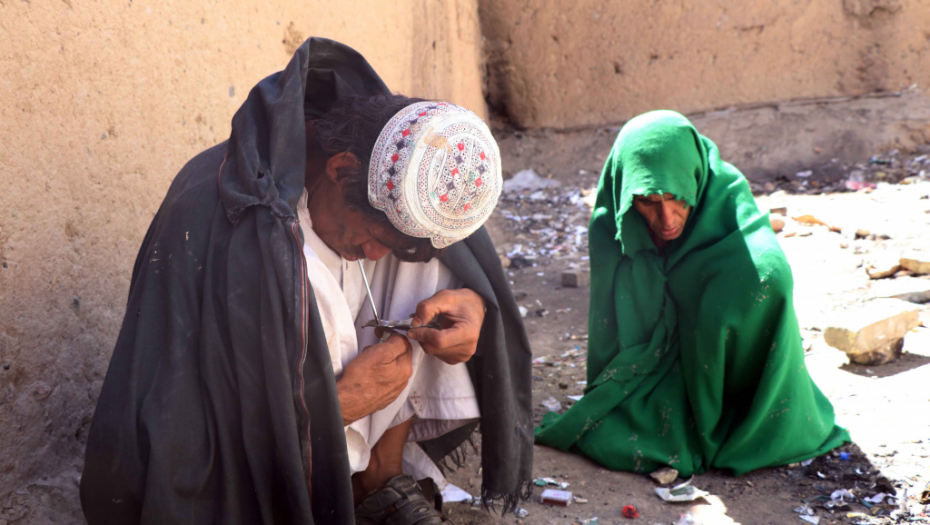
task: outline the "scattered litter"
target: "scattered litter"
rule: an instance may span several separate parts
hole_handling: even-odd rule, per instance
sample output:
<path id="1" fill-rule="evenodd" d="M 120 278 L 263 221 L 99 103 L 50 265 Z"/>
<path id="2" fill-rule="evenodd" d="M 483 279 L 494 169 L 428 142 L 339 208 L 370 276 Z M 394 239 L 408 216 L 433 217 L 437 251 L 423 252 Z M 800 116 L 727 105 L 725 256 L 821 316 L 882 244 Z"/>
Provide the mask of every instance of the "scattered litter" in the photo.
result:
<path id="1" fill-rule="evenodd" d="M 549 489 L 545 489 L 541 495 L 540 502 L 544 504 L 548 504 L 568 507 L 573 501 L 572 493 L 568 491 Z"/>
<path id="2" fill-rule="evenodd" d="M 571 400 L 576 402 L 580 401 L 583 397 L 583 395 L 568 395 L 567 398 Z"/>
<path id="3" fill-rule="evenodd" d="M 813 515 L 814 511 L 807 503 L 795 508 L 794 511 L 795 512 L 799 514 L 806 515 Z"/>
<path id="4" fill-rule="evenodd" d="M 587 358 L 586 354 L 577 344 L 574 349 L 564 352 L 559 356 L 550 355 L 534 358 L 532 362 L 534 366 L 543 366 L 556 368 L 560 368 L 563 366 L 574 367 L 586 362 Z"/>
<path id="5" fill-rule="evenodd" d="M 870 503 L 875 505 L 884 503 L 887 498 L 894 498 L 895 496 L 885 493 L 880 493 L 868 498 L 863 498 L 863 501 Z"/>
<path id="6" fill-rule="evenodd" d="M 810 177 L 813 173 L 812 170 L 804 170 L 806 171 L 797 172 L 794 176 L 801 178 L 806 178 Z"/>
<path id="7" fill-rule="evenodd" d="M 800 461 L 800 465 L 805 467 L 810 465 L 813 463 L 814 459 L 815 458 L 813 458 L 805 460 L 801 462 Z"/>
<path id="8" fill-rule="evenodd" d="M 450 483 L 445 486 L 445 488 L 441 490 L 442 501 L 445 503 L 465 502 L 469 503 L 476 499 L 470 494 L 464 490 Z"/>
<path id="9" fill-rule="evenodd" d="M 654 489 L 657 495 L 666 502 L 686 502 L 695 500 L 710 495 L 708 492 L 698 489 L 692 485 L 693 477 L 687 481 L 672 488 L 657 487 Z"/>
<path id="10" fill-rule="evenodd" d="M 571 484 L 568 482 L 559 482 L 554 479 L 550 477 L 543 477 L 534 479 L 534 485 L 542 487 L 549 485 L 556 486 L 561 489 L 565 489 Z"/>
<path id="11" fill-rule="evenodd" d="M 510 260 L 509 271 L 536 266 L 538 261 L 546 260 L 555 262 L 566 259 L 575 260 L 567 266 L 569 270 L 583 271 L 587 265 L 579 263 L 588 260 L 588 227 L 596 191 L 571 188 L 556 188 L 555 181 L 522 172 L 504 183 L 504 191 L 499 202 L 499 213 L 505 220 L 504 227 L 522 241 L 506 247 L 503 254 Z M 523 187 L 528 180 L 530 184 L 542 183 L 545 187 L 534 191 L 528 196 L 525 191 L 509 191 L 508 188 Z"/>
<path id="12" fill-rule="evenodd" d="M 864 172 L 860 170 L 853 170 L 850 174 L 848 179 L 844 183 L 844 187 L 849 191 L 853 191 L 870 190 L 875 188 L 878 186 L 873 182 L 866 181 L 866 176 Z"/>
<path id="13" fill-rule="evenodd" d="M 853 493 L 847 489 L 841 489 L 833 492 L 830 497 L 830 501 L 824 502 L 824 507 L 829 509 L 848 506 L 849 503 L 855 501 L 855 497 Z"/>
<path id="14" fill-rule="evenodd" d="M 517 508 L 514 510 L 514 514 L 519 518 L 526 518 L 529 514 L 529 512 L 524 508 Z"/>
<path id="15" fill-rule="evenodd" d="M 542 178 L 533 169 L 526 169 L 518 172 L 511 178 L 503 182 L 503 191 L 508 192 L 517 192 L 525 190 L 529 190 L 534 191 L 547 188 L 560 186 L 560 182 L 556 180 Z"/>
<path id="16" fill-rule="evenodd" d="M 634 519 L 640 516 L 635 506 L 631 505 L 625 505 L 622 509 L 623 516 L 629 519 Z"/>
<path id="17" fill-rule="evenodd" d="M 804 521 L 817 525 L 818 525 L 820 521 L 820 517 L 818 516 L 799 515 L 799 518 Z"/>
<path id="18" fill-rule="evenodd" d="M 589 519 L 582 522 L 581 521 L 582 525 L 598 525 L 598 517 L 594 517 Z"/>
<path id="19" fill-rule="evenodd" d="M 573 495 L 573 500 L 575 503 L 582 504 L 587 504 L 589 500 L 585 498 L 577 495 Z"/>
<path id="20" fill-rule="evenodd" d="M 551 412 L 556 412 L 560 411 L 562 407 L 560 402 L 553 397 L 551 397 L 543 401 L 540 404 Z"/>
<path id="21" fill-rule="evenodd" d="M 523 306 L 518 306 L 521 317 L 525 318 L 526 317 L 528 313 L 528 309 Z"/>
<path id="22" fill-rule="evenodd" d="M 666 485 L 672 483 L 677 479 L 679 472 L 675 469 L 669 467 L 665 467 L 651 473 L 650 476 L 652 478 L 657 482 L 662 485 Z"/>
<path id="23" fill-rule="evenodd" d="M 850 460 L 850 456 L 848 452 L 840 452 L 839 456 L 842 461 L 848 461 Z"/>

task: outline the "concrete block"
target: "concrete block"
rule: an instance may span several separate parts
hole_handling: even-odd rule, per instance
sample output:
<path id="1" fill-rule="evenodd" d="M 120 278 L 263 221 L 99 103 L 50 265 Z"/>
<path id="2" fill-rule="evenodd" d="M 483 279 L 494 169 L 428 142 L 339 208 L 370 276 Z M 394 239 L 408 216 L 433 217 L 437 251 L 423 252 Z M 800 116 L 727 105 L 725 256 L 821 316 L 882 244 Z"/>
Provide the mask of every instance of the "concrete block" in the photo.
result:
<path id="1" fill-rule="evenodd" d="M 591 285 L 590 284 L 590 272 L 586 270 L 572 270 L 568 271 L 564 271 L 561 276 L 562 287 L 577 288 Z"/>
<path id="2" fill-rule="evenodd" d="M 886 260 L 884 259 L 871 262 L 866 265 L 866 272 L 870 279 L 882 279 L 890 277 L 902 269 L 898 260 Z"/>
<path id="3" fill-rule="evenodd" d="M 870 365 L 880 365 L 894 360 L 900 356 L 904 336 L 911 330 L 920 324 L 919 312 L 921 307 L 915 304 L 897 299 L 877 299 L 866 303 L 860 307 L 853 307 L 842 311 L 840 316 L 824 332 L 824 339 L 827 344 L 845 352 L 852 362 Z"/>
<path id="4" fill-rule="evenodd" d="M 902 255 L 900 262 L 901 266 L 917 275 L 930 274 L 930 252 L 916 251 L 911 251 Z"/>

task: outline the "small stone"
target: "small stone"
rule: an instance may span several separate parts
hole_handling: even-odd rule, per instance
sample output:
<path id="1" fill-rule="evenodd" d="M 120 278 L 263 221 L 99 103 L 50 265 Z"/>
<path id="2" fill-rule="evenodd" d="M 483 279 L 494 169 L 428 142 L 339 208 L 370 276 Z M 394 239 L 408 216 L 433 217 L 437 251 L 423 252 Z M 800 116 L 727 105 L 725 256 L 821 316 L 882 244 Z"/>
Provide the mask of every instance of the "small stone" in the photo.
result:
<path id="1" fill-rule="evenodd" d="M 668 467 L 664 467 L 650 474 L 650 477 L 654 479 L 658 483 L 662 485 L 670 484 L 676 480 L 678 476 L 679 472 L 675 469 Z"/>
<path id="2" fill-rule="evenodd" d="M 507 257 L 503 255 L 500 255 L 500 260 L 503 268 L 509 268 L 511 265 L 511 260 Z"/>
<path id="3" fill-rule="evenodd" d="M 900 263 L 901 266 L 916 275 L 930 274 L 930 252 L 926 252 L 910 251 L 901 256 Z"/>
<path id="4" fill-rule="evenodd" d="M 785 221 L 780 219 L 770 217 L 771 226 L 774 232 L 778 233 L 782 231 L 785 225 Z"/>
<path id="5" fill-rule="evenodd" d="M 868 365 L 878 365 L 890 362 L 899 357 L 903 346 L 903 337 L 920 323 L 919 313 L 920 307 L 912 303 L 896 299 L 878 299 L 869 302 L 858 308 L 847 309 L 841 312 L 842 317 L 824 330 L 824 339 L 827 344 L 845 352 L 852 362 Z"/>
<path id="6" fill-rule="evenodd" d="M 566 271 L 561 274 L 561 282 L 563 287 L 576 288 L 587 286 L 590 284 L 590 274 L 588 271 L 574 270 Z"/>

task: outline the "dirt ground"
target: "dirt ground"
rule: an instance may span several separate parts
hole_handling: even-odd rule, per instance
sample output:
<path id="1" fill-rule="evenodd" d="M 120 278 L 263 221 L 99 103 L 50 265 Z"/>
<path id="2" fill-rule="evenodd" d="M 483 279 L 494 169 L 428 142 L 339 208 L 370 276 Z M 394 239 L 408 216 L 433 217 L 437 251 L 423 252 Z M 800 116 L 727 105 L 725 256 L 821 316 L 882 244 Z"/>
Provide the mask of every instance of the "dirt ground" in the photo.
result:
<path id="1" fill-rule="evenodd" d="M 760 209 L 787 207 L 786 228 L 778 237 L 791 263 L 795 279 L 795 302 L 805 342 L 808 366 L 816 382 L 834 404 L 840 424 L 849 429 L 855 443 L 843 448 L 848 461 L 833 454 L 816 459 L 811 465 L 765 469 L 737 478 L 718 471 L 696 476 L 692 484 L 714 495 L 696 505 L 664 503 L 652 490 L 658 485 L 645 475 L 609 471 L 584 458 L 537 445 L 533 475 L 570 483 L 567 489 L 588 501 L 563 508 L 539 504 L 538 495 L 521 505 L 527 516 L 493 516 L 463 502 L 446 505 L 447 513 L 460 524 L 572 524 L 598 518 L 598 523 L 625 523 L 621 508 L 635 504 L 640 516 L 633 523 L 672 524 L 689 511 L 702 517 L 695 523 L 785 524 L 802 523 L 794 509 L 807 502 L 823 524 L 857 523 L 847 512 L 886 515 L 899 507 L 889 504 L 871 509 L 858 502 L 831 511 L 822 506 L 834 490 L 851 489 L 859 498 L 895 492 L 915 510 L 917 494 L 930 482 L 930 352 L 930 308 L 922 306 L 923 325 L 905 338 L 904 356 L 896 363 L 869 367 L 850 364 L 843 353 L 826 345 L 820 335 L 829 322 L 869 299 L 930 290 L 930 278 L 898 274 L 895 278 L 871 281 L 864 269 L 870 262 L 898 256 L 904 248 L 930 247 L 930 183 L 919 178 L 924 161 L 919 152 L 861 158 L 862 181 L 877 188 L 848 193 L 840 176 L 788 177 L 754 184 Z M 563 412 L 583 390 L 589 289 L 561 287 L 561 272 L 587 266 L 586 235 L 578 233 L 591 215 L 583 200 L 585 190 L 596 185 L 597 172 L 612 140 L 601 133 L 591 137 L 585 150 L 547 157 L 539 165 L 525 162 L 534 152 L 558 150 L 558 136 L 502 139 L 506 170 L 535 168 L 546 177 L 563 182 L 559 187 L 506 195 L 489 225 L 496 243 L 512 265 L 507 269 L 518 303 L 527 309 L 526 325 L 534 354 L 534 403 L 537 422 L 548 409 L 539 404 L 550 397 L 560 402 Z M 473 454 L 466 465 L 449 476 L 451 482 L 475 494 L 480 489 L 479 460 Z M 807 226 L 790 218 L 810 214 L 834 227 L 870 230 L 868 237 L 857 240 L 823 226 Z M 796 193 L 820 186 L 839 192 L 808 195 Z M 930 518 L 916 516 L 912 522 L 930 522 Z M 887 516 L 872 523 L 895 523 Z M 908 184 L 889 184 L 883 180 L 903 181 Z M 794 192 L 775 191 L 782 186 Z"/>
<path id="2" fill-rule="evenodd" d="M 838 489 L 853 489 L 858 497 L 894 491 L 912 503 L 930 477 L 930 318 L 924 310 L 923 326 L 908 334 L 902 359 L 879 367 L 850 366 L 844 354 L 824 344 L 821 333 L 831 320 L 869 299 L 914 292 L 930 301 L 930 278 L 904 275 L 871 281 L 864 270 L 871 262 L 897 256 L 904 248 L 930 247 L 930 163 L 918 141 L 874 150 L 862 142 L 843 150 L 840 138 L 823 144 L 801 136 L 814 120 L 829 128 L 831 137 L 842 137 L 840 123 L 854 112 L 881 129 L 893 129 L 912 105 L 891 108 L 874 101 L 857 101 L 847 108 L 811 106 L 804 115 L 765 107 L 739 116 L 716 114 L 693 118 L 698 127 L 720 143 L 721 151 L 748 175 L 761 209 L 786 208 L 785 230 L 778 236 L 794 270 L 795 305 L 808 346 L 807 365 L 817 383 L 834 404 L 840 423 L 850 430 L 855 444 L 843 449 L 849 460 L 830 455 L 807 465 L 766 469 L 738 478 L 721 471 L 695 476 L 694 485 L 714 495 L 696 506 L 664 503 L 652 492 L 656 484 L 646 476 L 608 471 L 581 457 L 536 446 L 534 475 L 569 483 L 567 489 L 588 501 L 563 508 L 540 505 L 535 498 L 520 505 L 529 514 L 496 516 L 464 503 L 447 504 L 446 511 L 459 525 L 582 523 L 597 517 L 598 524 L 625 523 L 621 513 L 624 505 L 635 505 L 641 516 L 630 523 L 673 524 L 687 511 L 701 516 L 701 523 L 783 524 L 802 523 L 794 509 L 808 501 L 822 524 L 853 523 L 845 512 L 873 512 L 860 503 L 831 512 L 818 500 Z M 562 288 L 561 272 L 588 266 L 586 229 L 591 209 L 585 204 L 618 129 L 609 128 L 565 133 L 498 131 L 506 179 L 528 167 L 562 185 L 544 190 L 506 194 L 488 225 L 497 246 L 511 262 L 507 271 L 519 304 L 527 310 L 526 324 L 534 354 L 534 402 L 537 421 L 547 411 L 540 403 L 553 397 L 565 410 L 583 390 L 589 288 Z M 78 502 L 79 458 L 62 466 L 58 475 L 40 479 L 0 504 L 0 525 L 83 523 Z M 479 460 L 472 454 L 464 466 L 448 476 L 453 483 L 474 494 L 480 490 Z M 838 229 L 868 229 L 869 235 L 859 240 L 821 226 L 807 226 L 790 219 L 807 213 Z M 812 149 L 817 162 L 784 165 L 800 147 Z M 868 189 L 848 192 L 846 182 L 851 178 Z M 734 122 L 751 122 L 744 134 L 732 128 Z M 874 511 L 889 514 L 896 506 L 878 506 Z M 828 152 L 838 152 L 834 162 Z"/>

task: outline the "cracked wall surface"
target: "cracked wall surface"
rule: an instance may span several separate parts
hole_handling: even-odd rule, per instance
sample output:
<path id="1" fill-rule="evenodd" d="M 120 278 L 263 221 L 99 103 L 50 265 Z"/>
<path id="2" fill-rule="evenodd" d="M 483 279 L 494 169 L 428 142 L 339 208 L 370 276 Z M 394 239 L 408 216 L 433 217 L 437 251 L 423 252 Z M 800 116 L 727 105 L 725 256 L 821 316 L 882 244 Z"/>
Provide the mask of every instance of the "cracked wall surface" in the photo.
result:
<path id="1" fill-rule="evenodd" d="M 345 42 L 365 55 L 391 88 L 408 95 L 448 99 L 485 114 L 481 85 L 481 43 L 476 0 L 414 0 L 413 5 L 362 0 L 335 2 L 308 0 L 213 2 L 126 0 L 91 3 L 83 0 L 0 0 L 0 423 L 0 523 L 79 523 L 76 480 L 81 468 L 84 443 L 92 412 L 122 319 L 132 266 L 141 239 L 174 175 L 191 156 L 227 138 L 232 115 L 258 80 L 282 68 L 306 36 L 324 36 Z"/>
<path id="2" fill-rule="evenodd" d="M 487 54 L 488 104 L 519 128 L 573 128 L 618 123 L 649 109 L 667 108 L 689 113 L 728 106 L 808 98 L 839 96 L 903 89 L 914 83 L 925 87 L 930 81 L 930 0 L 772 0 L 747 2 L 740 0 L 637 0 L 618 2 L 603 0 L 526 0 L 514 2 L 480 0 L 479 7 Z"/>

